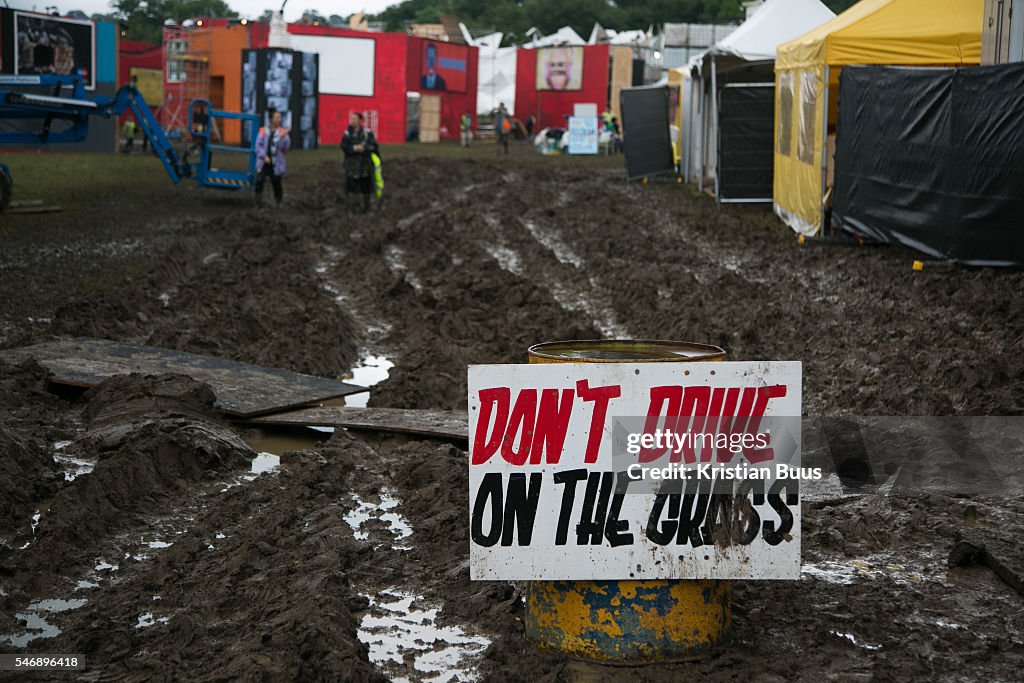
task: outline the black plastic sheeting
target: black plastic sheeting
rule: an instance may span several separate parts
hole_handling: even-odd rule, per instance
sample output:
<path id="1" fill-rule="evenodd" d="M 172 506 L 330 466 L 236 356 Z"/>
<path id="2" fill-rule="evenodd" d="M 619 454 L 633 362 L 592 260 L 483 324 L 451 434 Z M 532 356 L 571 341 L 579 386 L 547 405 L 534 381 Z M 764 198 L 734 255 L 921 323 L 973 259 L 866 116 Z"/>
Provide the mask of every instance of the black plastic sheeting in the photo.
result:
<path id="1" fill-rule="evenodd" d="M 1024 63 L 960 69 L 877 67 L 844 67 L 840 77 L 838 130 L 836 139 L 833 225 L 856 235 L 887 243 L 903 244 L 933 256 L 975 266 L 1024 266 Z"/>
<path id="2" fill-rule="evenodd" d="M 669 128 L 669 93 L 667 87 L 628 88 L 621 91 L 620 103 L 623 131 L 623 142 L 628 180 L 666 173 L 675 173 L 674 160 Z"/>
<path id="3" fill-rule="evenodd" d="M 719 98 L 718 192 L 721 200 L 771 201 L 773 196 L 774 144 L 774 85 L 764 86 L 737 85 L 722 88 Z"/>

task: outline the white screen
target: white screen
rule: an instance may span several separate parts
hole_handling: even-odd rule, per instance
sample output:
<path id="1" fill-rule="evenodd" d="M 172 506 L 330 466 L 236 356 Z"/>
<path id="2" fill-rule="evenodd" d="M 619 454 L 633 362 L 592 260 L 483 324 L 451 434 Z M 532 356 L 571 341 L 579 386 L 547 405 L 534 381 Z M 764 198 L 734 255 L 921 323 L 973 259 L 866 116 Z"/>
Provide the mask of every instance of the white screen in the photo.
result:
<path id="1" fill-rule="evenodd" d="M 290 41 L 293 49 L 319 54 L 319 93 L 326 94 L 363 96 L 374 96 L 375 40 L 371 39 L 343 37 L 290 34 Z"/>

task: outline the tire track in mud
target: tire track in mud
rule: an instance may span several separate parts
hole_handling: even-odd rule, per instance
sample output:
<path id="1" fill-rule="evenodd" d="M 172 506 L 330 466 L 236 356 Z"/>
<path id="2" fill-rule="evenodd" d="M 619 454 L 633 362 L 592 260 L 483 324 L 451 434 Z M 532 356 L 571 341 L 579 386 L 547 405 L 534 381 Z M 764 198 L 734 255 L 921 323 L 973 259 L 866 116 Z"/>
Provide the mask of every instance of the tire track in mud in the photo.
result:
<path id="1" fill-rule="evenodd" d="M 608 293 L 597 283 L 595 278 L 587 275 L 585 262 L 552 233 L 541 228 L 530 219 L 517 218 L 515 223 L 519 226 L 518 236 L 504 228 L 501 220 L 492 213 L 483 214 L 484 222 L 492 231 L 482 242 L 482 247 L 503 269 L 520 278 L 540 284 L 550 291 L 555 300 L 568 314 L 584 316 L 606 338 L 630 338 L 630 333 L 610 306 L 600 302 L 608 299 Z M 525 240 L 521 234 L 525 232 L 532 240 Z"/>
<path id="2" fill-rule="evenodd" d="M 493 637 L 450 612 L 449 606 L 455 603 L 462 587 L 452 577 L 469 571 L 460 565 L 452 566 L 453 557 L 430 551 L 429 535 L 448 532 L 446 519 L 417 517 L 415 505 L 407 505 L 407 496 L 416 497 L 417 491 L 410 491 L 401 471 L 410 467 L 409 458 L 445 459 L 448 467 L 461 467 L 461 456 L 445 447 L 408 443 L 396 449 L 399 440 L 385 440 L 378 445 L 340 434 L 338 439 L 349 439 L 364 455 L 356 470 L 357 485 L 351 493 L 352 510 L 344 517 L 361 547 L 373 549 L 366 554 L 367 560 L 349 575 L 353 590 L 366 599 L 366 608 L 360 612 L 359 639 L 368 646 L 369 660 L 389 677 L 412 681 L 473 681 L 481 676 L 477 668 Z"/>

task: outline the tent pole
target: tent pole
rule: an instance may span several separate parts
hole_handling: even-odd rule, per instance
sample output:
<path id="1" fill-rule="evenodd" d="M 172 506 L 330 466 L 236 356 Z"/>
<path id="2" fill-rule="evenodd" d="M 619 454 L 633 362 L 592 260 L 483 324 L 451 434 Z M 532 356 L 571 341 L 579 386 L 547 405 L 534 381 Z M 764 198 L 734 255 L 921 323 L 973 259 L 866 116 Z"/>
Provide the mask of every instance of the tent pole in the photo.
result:
<path id="1" fill-rule="evenodd" d="M 718 113 L 717 86 L 717 67 L 714 53 L 711 56 L 711 90 L 712 106 L 711 110 L 712 136 L 715 145 L 714 168 L 714 189 L 716 201 L 720 203 L 719 187 L 720 153 L 720 147 L 718 137 L 719 130 Z"/>
<path id="2" fill-rule="evenodd" d="M 827 179 L 828 147 L 829 99 L 830 68 L 826 63 L 824 71 L 824 101 L 822 123 L 823 123 L 822 144 L 821 181 L 821 200 L 820 204 L 821 226 L 820 232 L 823 238 L 830 232 L 830 227 L 826 222 L 826 213 L 825 198 L 827 194 L 827 189 L 826 185 Z"/>
<path id="3" fill-rule="evenodd" d="M 694 81 L 691 72 L 689 80 L 690 97 L 689 98 L 689 108 L 687 126 L 686 146 L 684 179 L 688 184 L 690 181 L 690 175 L 692 163 L 693 127 L 695 108 Z"/>
<path id="4" fill-rule="evenodd" d="M 698 161 L 698 191 L 702 193 L 704 188 L 704 163 L 706 151 L 706 123 L 705 118 L 707 102 L 706 101 L 705 83 L 702 75 L 700 82 L 700 137 L 702 144 Z"/>

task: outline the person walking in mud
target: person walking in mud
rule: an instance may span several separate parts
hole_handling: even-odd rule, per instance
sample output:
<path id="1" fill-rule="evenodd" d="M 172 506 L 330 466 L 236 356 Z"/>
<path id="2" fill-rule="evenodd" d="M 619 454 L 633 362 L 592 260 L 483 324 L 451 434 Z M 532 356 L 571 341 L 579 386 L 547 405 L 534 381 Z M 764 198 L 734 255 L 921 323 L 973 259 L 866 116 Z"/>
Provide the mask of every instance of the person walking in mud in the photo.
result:
<path id="1" fill-rule="evenodd" d="M 256 177 L 254 187 L 257 206 L 262 206 L 262 194 L 267 178 L 271 182 L 276 208 L 281 205 L 283 198 L 283 178 L 286 172 L 286 156 L 290 146 L 290 137 L 287 130 L 281 126 L 282 116 L 276 109 L 270 108 L 267 113 L 270 126 L 259 128 L 255 148 L 256 160 Z"/>
<path id="2" fill-rule="evenodd" d="M 351 211 L 355 211 L 357 207 L 354 195 L 362 195 L 358 202 L 360 211 L 364 213 L 369 211 L 371 194 L 374 188 L 374 155 L 379 153 L 379 146 L 372 132 L 366 129 L 363 124 L 364 120 L 363 113 L 353 112 L 350 116 L 350 122 L 340 144 L 344 154 L 344 170 L 347 201 Z"/>
<path id="3" fill-rule="evenodd" d="M 123 125 L 123 133 L 125 140 L 123 148 L 123 153 L 131 153 L 134 149 L 134 140 L 136 132 L 136 124 L 133 118 L 129 116 Z"/>
<path id="4" fill-rule="evenodd" d="M 505 155 L 509 152 L 508 136 L 511 130 L 511 120 L 503 102 L 501 102 L 495 114 L 495 130 L 498 148 L 504 148 Z"/>
<path id="5" fill-rule="evenodd" d="M 460 141 L 462 147 L 470 147 L 472 136 L 472 117 L 470 113 L 466 112 L 461 115 L 460 120 Z"/>

